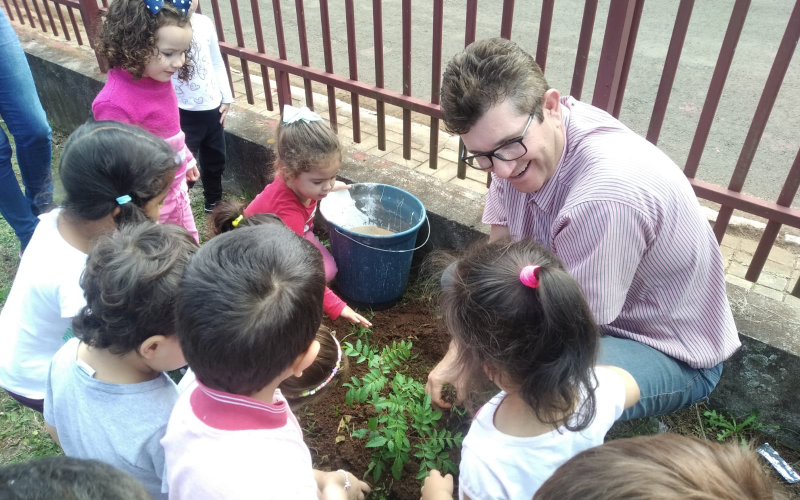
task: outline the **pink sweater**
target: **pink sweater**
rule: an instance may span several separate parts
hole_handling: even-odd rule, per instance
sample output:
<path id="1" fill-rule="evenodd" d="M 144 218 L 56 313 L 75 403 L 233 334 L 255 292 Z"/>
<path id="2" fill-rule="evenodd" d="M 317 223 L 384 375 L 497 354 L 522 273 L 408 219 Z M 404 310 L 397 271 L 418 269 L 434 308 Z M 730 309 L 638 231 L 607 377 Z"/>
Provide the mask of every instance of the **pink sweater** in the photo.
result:
<path id="1" fill-rule="evenodd" d="M 96 97 L 92 105 L 92 110 L 96 120 L 113 120 L 141 127 L 156 136 L 166 140 L 181 159 L 181 164 L 177 171 L 173 185 L 180 184 L 184 179 L 186 170 L 195 166 L 196 162 L 185 143 L 185 136 L 181 129 L 177 100 L 171 81 L 162 82 L 146 77 L 135 81 L 129 72 L 119 68 L 109 70 L 106 84 Z"/>

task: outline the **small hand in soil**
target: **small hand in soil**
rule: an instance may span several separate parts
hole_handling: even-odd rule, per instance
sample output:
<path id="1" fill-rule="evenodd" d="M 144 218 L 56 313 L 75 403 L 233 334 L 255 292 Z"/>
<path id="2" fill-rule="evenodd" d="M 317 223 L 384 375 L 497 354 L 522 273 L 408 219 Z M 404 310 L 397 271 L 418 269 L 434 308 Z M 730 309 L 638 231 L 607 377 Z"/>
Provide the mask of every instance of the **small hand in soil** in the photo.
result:
<path id="1" fill-rule="evenodd" d="M 454 489 L 454 482 L 452 474 L 448 474 L 443 477 L 439 471 L 435 469 L 431 471 L 422 488 L 422 496 L 421 500 L 452 500 Z"/>

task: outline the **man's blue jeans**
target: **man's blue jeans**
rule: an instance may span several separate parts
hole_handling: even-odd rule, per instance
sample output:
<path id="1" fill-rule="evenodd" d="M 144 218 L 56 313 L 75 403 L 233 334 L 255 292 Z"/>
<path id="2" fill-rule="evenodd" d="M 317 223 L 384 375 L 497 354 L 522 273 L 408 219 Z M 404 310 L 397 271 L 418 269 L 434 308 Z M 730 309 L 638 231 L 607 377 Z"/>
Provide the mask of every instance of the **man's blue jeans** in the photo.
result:
<path id="1" fill-rule="evenodd" d="M 24 196 L 13 171 L 11 162 L 12 150 L 8 137 L 0 129 L 0 212 L 14 230 L 21 243 L 21 251 L 25 249 L 37 225 L 40 208 L 51 203 L 53 198 L 51 130 L 39 99 L 28 63 L 16 34 L 4 13 L 0 9 L 0 115 L 14 138 L 18 164 L 25 189 Z"/>
<path id="2" fill-rule="evenodd" d="M 707 398 L 716 386 L 722 374 L 722 362 L 715 367 L 704 369 L 695 369 L 653 348 L 633 340 L 604 336 L 601 340 L 597 364 L 615 366 L 624 369 L 630 373 L 639 385 L 641 396 L 638 403 L 624 412 L 621 420 L 661 415 L 679 410 Z"/>

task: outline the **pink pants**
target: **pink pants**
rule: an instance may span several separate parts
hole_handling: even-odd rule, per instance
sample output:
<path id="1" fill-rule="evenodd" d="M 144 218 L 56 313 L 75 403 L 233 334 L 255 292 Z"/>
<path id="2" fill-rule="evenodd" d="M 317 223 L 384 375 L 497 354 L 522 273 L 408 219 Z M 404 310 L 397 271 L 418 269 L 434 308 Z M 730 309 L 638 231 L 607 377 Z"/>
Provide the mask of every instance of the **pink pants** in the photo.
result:
<path id="1" fill-rule="evenodd" d="M 326 247 L 321 243 L 313 233 L 314 232 L 310 230 L 305 233 L 305 239 L 311 242 L 314 246 L 318 248 L 322 255 L 325 274 L 326 283 L 332 281 L 335 277 L 338 271 L 337 266 L 333 257 Z"/>
<path id="2" fill-rule="evenodd" d="M 189 231 L 199 244 L 199 235 L 195 223 L 191 208 L 186 179 L 183 177 L 180 183 L 173 183 L 170 187 L 160 212 L 159 222 L 174 224 L 182 226 Z"/>

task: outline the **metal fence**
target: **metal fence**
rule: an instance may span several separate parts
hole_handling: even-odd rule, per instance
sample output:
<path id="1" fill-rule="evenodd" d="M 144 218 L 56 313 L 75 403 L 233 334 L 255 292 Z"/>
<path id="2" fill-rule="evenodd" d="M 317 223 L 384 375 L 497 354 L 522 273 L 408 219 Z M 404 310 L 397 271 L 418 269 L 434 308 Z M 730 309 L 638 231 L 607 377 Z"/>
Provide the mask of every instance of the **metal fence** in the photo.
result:
<path id="1" fill-rule="evenodd" d="M 359 80 L 354 0 L 335 0 L 335 7 L 345 9 L 349 76 L 334 74 L 329 0 L 319 0 L 324 69 L 310 66 L 304 0 L 295 0 L 295 14 L 300 50 L 300 61 L 290 61 L 287 56 L 281 0 L 271 0 L 278 51 L 277 55 L 266 53 L 259 1 L 249 0 L 256 41 L 256 48 L 246 48 L 238 0 L 230 0 L 236 43 L 227 42 L 218 0 L 210 0 L 221 49 L 231 79 L 229 57 L 238 58 L 241 64 L 247 102 L 254 104 L 254 93 L 249 75 L 251 64 L 260 67 L 267 108 L 273 111 L 274 107 L 268 68 L 274 72 L 279 109 L 292 102 L 289 75 L 303 78 L 306 106 L 314 108 L 312 81 L 326 85 L 330 125 L 337 131 L 336 89 L 351 93 L 353 142 L 361 142 L 359 97 L 374 99 L 376 103 L 378 146 L 383 151 L 386 147 L 385 104 L 398 106 L 403 112 L 403 157 L 411 159 L 411 112 L 430 116 L 429 167 L 436 169 L 441 113 L 439 103 L 439 91 L 442 68 L 442 43 L 445 0 L 433 1 L 431 60 L 429 67 L 421 69 L 431 73 L 430 99 L 415 98 L 411 94 L 412 48 L 412 0 L 402 0 L 402 93 L 384 88 L 384 38 L 382 0 L 372 0 L 375 85 Z M 746 279 L 756 282 L 783 224 L 800 229 L 800 210 L 790 207 L 800 185 L 800 151 L 796 156 L 776 201 L 767 201 L 741 192 L 800 36 L 800 0 L 796 1 L 728 185 L 724 187 L 699 180 L 696 175 L 752 0 L 736 0 L 726 31 L 684 169 L 698 197 L 722 205 L 714 229 L 718 241 L 722 240 L 735 209 L 769 220 L 746 274 Z M 608 0 L 609 8 L 591 104 L 619 117 L 645 0 Z M 658 142 L 695 3 L 691 0 L 680 0 L 646 136 L 654 145 Z M 83 44 L 73 11 L 79 9 L 91 44 L 100 9 L 96 0 L 31 0 L 41 29 L 47 31 L 38 1 L 43 3 L 53 33 L 58 34 L 48 1 L 54 2 L 65 38 L 70 38 L 60 6 L 66 6 L 77 42 Z M 599 0 L 585 0 L 570 93 L 579 100 L 583 91 Z M 555 0 L 542 0 L 535 59 L 542 69 L 546 68 Z M 465 46 L 475 41 L 478 18 L 478 0 L 466 0 Z M 515 0 L 502 0 L 502 19 L 499 36 L 512 39 Z M 7 13 L 11 17 L 10 1 L 23 25 L 26 21 L 17 2 L 22 2 L 29 24 L 36 27 L 27 0 L 3 0 Z M 458 177 L 464 179 L 468 165 L 459 162 Z M 799 280 L 791 294 L 800 297 Z"/>

